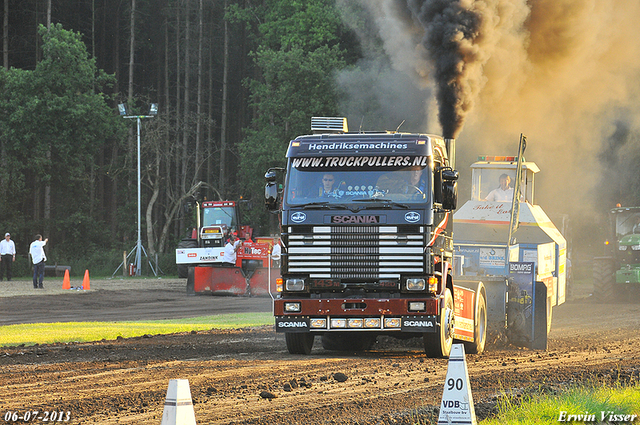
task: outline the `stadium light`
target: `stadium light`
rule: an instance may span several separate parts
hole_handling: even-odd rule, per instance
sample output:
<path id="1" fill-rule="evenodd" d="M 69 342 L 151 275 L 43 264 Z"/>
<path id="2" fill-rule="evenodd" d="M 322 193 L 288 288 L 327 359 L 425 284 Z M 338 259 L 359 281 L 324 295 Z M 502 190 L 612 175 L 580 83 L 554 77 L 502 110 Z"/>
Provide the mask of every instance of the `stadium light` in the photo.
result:
<path id="1" fill-rule="evenodd" d="M 118 105 L 119 114 L 126 119 L 135 119 L 137 122 L 137 206 L 138 210 L 137 235 L 137 241 L 136 245 L 126 258 L 128 259 L 135 250 L 135 275 L 140 277 L 142 266 L 142 251 L 148 259 L 146 251 L 143 246 L 141 236 L 141 162 L 140 158 L 141 125 L 141 119 L 154 118 L 158 112 L 158 103 L 151 103 L 148 115 L 129 115 L 128 107 L 126 103 L 122 103 Z M 149 262 L 151 268 L 155 276 L 157 276 L 157 272 L 153 267 L 153 265 Z M 112 277 L 115 275 L 120 267 L 117 268 Z M 121 266 L 125 267 L 124 260 Z"/>

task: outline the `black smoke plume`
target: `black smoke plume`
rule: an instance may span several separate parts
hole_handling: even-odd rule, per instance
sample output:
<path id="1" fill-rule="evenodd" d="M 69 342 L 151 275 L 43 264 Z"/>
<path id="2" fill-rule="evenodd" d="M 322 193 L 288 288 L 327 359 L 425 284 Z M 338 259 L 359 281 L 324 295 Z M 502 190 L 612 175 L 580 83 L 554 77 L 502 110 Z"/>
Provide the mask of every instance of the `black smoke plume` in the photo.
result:
<path id="1" fill-rule="evenodd" d="M 406 6 L 416 22 L 420 23 L 424 30 L 423 45 L 434 69 L 433 74 L 436 90 L 439 120 L 442 127 L 444 138 L 456 138 L 461 130 L 466 116 L 473 106 L 474 100 L 482 83 L 476 76 L 481 74 L 475 68 L 483 66 L 482 56 L 478 44 L 482 40 L 481 25 L 482 15 L 471 7 L 472 2 L 445 0 L 407 0 Z"/>

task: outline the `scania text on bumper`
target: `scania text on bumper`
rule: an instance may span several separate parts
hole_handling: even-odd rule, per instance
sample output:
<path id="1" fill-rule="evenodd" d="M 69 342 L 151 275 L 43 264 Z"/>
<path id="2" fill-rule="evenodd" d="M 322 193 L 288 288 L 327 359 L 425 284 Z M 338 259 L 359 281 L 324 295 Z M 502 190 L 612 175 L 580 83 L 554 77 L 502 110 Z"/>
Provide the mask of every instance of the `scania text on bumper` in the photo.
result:
<path id="1" fill-rule="evenodd" d="M 331 316 L 321 317 L 297 316 L 286 316 L 276 317 L 275 326 L 277 332 L 342 331 L 346 330 L 355 331 L 388 331 L 411 332 L 436 332 L 436 316 L 412 316 L 390 317 L 381 316 L 377 317 L 335 317 Z"/>

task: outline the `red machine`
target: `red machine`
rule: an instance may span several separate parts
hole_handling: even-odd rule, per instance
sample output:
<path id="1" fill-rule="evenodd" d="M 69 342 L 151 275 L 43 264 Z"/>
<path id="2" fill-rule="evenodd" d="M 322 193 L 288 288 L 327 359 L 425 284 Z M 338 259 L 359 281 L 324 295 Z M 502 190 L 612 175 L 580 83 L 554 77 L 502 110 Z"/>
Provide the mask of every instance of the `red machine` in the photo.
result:
<path id="1" fill-rule="evenodd" d="M 270 238 L 270 242 L 259 242 L 245 241 L 241 242 L 242 246 L 238 253 L 235 267 L 231 267 L 215 264 L 190 267 L 187 282 L 187 294 L 210 293 L 214 295 L 259 296 L 268 296 L 276 291 L 276 281 L 280 276 L 279 268 L 270 267 L 269 260 L 269 254 L 274 240 Z"/>
<path id="2" fill-rule="evenodd" d="M 269 286 L 275 293 L 275 280 L 280 277 L 279 268 L 271 267 L 269 254 L 276 238 L 264 237 L 253 239 L 253 229 L 249 226 L 239 226 L 239 216 L 236 201 L 204 201 L 198 211 L 198 228 L 193 230 L 190 238 L 183 239 L 176 250 L 176 262 L 178 266 L 179 277 L 187 277 L 187 294 L 201 294 L 249 296 L 269 296 Z M 223 266 L 222 261 L 226 236 L 230 231 L 237 233 L 241 241 L 242 247 L 237 253 L 236 263 L 234 267 Z"/>

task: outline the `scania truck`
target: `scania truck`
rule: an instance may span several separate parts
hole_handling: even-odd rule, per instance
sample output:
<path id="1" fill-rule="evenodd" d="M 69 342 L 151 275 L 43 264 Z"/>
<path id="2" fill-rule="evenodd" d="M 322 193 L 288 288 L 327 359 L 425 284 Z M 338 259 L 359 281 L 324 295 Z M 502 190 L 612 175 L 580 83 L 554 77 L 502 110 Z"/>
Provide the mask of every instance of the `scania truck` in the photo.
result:
<path id="1" fill-rule="evenodd" d="M 282 250 L 281 274 L 274 297 L 275 331 L 284 333 L 288 351 L 293 354 L 310 354 L 316 336 L 320 337 L 324 349 L 357 351 L 369 349 L 379 335 L 395 336 L 401 339 L 422 337 L 426 354 L 431 357 L 448 357 L 454 340 L 463 341 L 469 354 L 482 352 L 485 347 L 487 316 L 485 287 L 479 281 L 458 285 L 452 277 L 453 245 L 453 211 L 456 207 L 458 173 L 455 169 L 455 141 L 431 134 L 391 132 L 349 132 L 345 118 L 312 118 L 312 134 L 297 137 L 288 144 L 286 169 L 272 168 L 266 172 L 265 198 L 267 209 L 280 214 Z"/>

